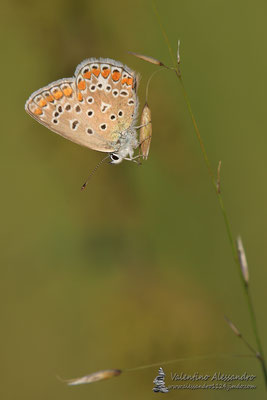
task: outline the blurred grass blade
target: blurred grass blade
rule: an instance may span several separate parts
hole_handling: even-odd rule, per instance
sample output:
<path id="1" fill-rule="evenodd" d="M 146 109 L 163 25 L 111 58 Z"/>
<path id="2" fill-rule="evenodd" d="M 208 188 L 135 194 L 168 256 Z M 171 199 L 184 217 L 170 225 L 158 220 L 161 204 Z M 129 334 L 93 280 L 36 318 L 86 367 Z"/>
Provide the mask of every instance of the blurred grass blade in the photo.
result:
<path id="1" fill-rule="evenodd" d="M 69 386 L 79 385 L 82 384 L 86 384 L 111 378 L 119 375 L 123 372 L 122 371 L 117 369 L 113 369 L 109 370 L 104 370 L 93 373 L 82 377 L 65 381 Z"/>
<path id="2" fill-rule="evenodd" d="M 217 171 L 217 183 L 216 181 L 217 187 L 217 191 L 219 195 L 221 192 L 221 173 L 220 175 L 221 169 L 221 161 L 219 161 Z"/>

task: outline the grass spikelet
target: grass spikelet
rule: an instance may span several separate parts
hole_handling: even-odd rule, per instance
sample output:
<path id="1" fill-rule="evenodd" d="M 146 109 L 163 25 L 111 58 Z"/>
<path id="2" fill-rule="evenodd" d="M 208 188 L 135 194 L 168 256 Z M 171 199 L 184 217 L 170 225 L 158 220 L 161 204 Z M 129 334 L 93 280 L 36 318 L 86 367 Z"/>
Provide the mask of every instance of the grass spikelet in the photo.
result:
<path id="1" fill-rule="evenodd" d="M 111 369 L 109 370 L 104 370 L 93 373 L 79 378 L 67 380 L 65 382 L 70 386 L 78 385 L 82 384 L 86 384 L 98 381 L 109 379 L 113 377 L 118 376 L 122 373 L 122 371 L 117 369 Z"/>
<path id="2" fill-rule="evenodd" d="M 128 53 L 136 57 L 152 64 L 160 66 L 164 66 L 165 68 L 165 65 L 160 61 L 154 58 L 149 56 L 143 55 L 137 53 L 131 52 Z"/>
<path id="3" fill-rule="evenodd" d="M 242 240 L 240 236 L 239 235 L 236 241 L 236 242 L 238 254 L 240 267 L 241 269 L 243 278 L 246 285 L 248 286 L 249 280 L 249 276 L 248 265 L 245 252 L 244 249 Z"/>
<path id="4" fill-rule="evenodd" d="M 145 160 L 147 159 L 151 142 L 152 134 L 151 109 L 150 111 L 150 109 L 147 103 L 146 103 L 143 109 L 141 116 L 141 124 L 142 126 L 140 130 L 140 138 L 139 136 L 141 153 Z"/>

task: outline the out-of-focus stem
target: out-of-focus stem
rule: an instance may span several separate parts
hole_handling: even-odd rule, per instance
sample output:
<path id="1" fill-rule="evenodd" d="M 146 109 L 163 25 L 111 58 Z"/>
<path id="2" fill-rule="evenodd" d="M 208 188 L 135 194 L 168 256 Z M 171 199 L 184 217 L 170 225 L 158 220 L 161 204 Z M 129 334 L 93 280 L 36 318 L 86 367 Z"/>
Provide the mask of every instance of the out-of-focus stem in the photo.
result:
<path id="1" fill-rule="evenodd" d="M 234 261 L 237 266 L 240 278 L 243 286 L 244 292 L 248 307 L 251 323 L 257 346 L 258 354 L 258 358 L 261 364 L 264 376 L 266 388 L 267 388 L 267 369 L 257 325 L 256 316 L 254 310 L 252 299 L 249 289 L 249 287 L 243 279 L 242 271 L 240 267 L 238 255 L 229 220 L 220 191 L 218 188 L 208 156 L 195 118 L 192 109 L 183 81 L 180 66 L 180 53 L 179 56 L 179 64 L 175 59 L 168 37 L 162 24 L 161 19 L 154 0 L 152 0 L 154 11 L 156 16 L 163 36 L 166 42 L 173 64 L 173 68 L 169 68 L 174 70 L 177 77 L 181 85 L 184 98 L 193 123 L 194 128 L 201 150 L 203 157 L 211 179 L 219 204 L 223 217 L 227 233 L 231 248 Z"/>

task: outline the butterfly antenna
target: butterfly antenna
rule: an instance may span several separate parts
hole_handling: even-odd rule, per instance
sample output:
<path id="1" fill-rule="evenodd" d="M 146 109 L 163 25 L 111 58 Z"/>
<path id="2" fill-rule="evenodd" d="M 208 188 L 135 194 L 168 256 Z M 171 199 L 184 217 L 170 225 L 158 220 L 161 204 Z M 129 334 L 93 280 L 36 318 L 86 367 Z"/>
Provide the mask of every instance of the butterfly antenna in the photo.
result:
<path id="1" fill-rule="evenodd" d="M 86 187 L 88 183 L 88 182 L 94 174 L 96 171 L 101 165 L 105 160 L 109 158 L 109 154 L 108 156 L 104 157 L 95 167 L 90 173 L 87 179 L 83 185 L 82 184 L 81 190 L 84 190 Z"/>

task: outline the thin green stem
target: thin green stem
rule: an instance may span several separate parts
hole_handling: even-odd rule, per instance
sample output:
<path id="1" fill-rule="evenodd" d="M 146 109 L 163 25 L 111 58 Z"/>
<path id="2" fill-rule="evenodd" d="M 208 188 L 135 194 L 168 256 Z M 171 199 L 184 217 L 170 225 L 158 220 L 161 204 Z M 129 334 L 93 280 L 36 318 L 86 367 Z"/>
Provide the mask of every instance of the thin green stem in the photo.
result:
<path id="1" fill-rule="evenodd" d="M 161 20 L 156 4 L 154 0 L 152 0 L 153 7 L 155 15 L 156 15 L 157 19 L 159 25 L 163 36 L 166 42 L 170 55 L 172 59 L 173 65 L 175 65 L 175 59 L 173 55 L 173 53 L 170 42 L 167 35 L 165 30 L 161 22 Z"/>
<path id="2" fill-rule="evenodd" d="M 190 115 L 192 120 L 196 136 L 200 145 L 201 151 L 207 168 L 218 200 L 223 217 L 234 260 L 235 264 L 237 265 L 240 278 L 243 285 L 245 296 L 247 303 L 252 327 L 256 342 L 257 343 L 258 357 L 262 367 L 266 387 L 267 389 L 267 369 L 262 346 L 258 330 L 256 318 L 251 295 L 248 287 L 245 281 L 244 281 L 238 258 L 238 253 L 235 244 L 229 220 L 222 197 L 215 178 L 201 135 L 195 118 L 192 109 L 183 81 L 180 69 L 180 65 L 177 64 L 167 35 L 161 22 L 161 19 L 154 0 L 152 0 L 155 13 L 163 36 L 165 40 L 171 57 L 173 62 L 173 69 L 181 85 L 184 98 Z"/>
<path id="3" fill-rule="evenodd" d="M 188 361 L 191 361 L 206 360 L 214 358 L 218 359 L 221 358 L 221 359 L 228 358 L 256 358 L 254 353 L 253 355 L 247 354 L 243 355 L 239 354 L 227 354 L 223 353 L 225 354 L 212 354 L 189 357 L 178 358 L 173 360 L 163 361 L 131 368 L 122 369 L 122 371 L 126 372 L 130 372 L 134 371 L 141 370 L 164 365 Z"/>
<path id="4" fill-rule="evenodd" d="M 215 180 L 211 166 L 206 152 L 205 147 L 200 134 L 191 106 L 187 93 L 184 86 L 182 78 L 180 72 L 178 72 L 175 68 L 175 72 L 177 76 L 180 81 L 182 87 L 182 91 L 189 111 L 194 127 L 197 138 L 199 142 L 204 159 L 209 173 L 213 183 L 213 186 L 214 184 L 217 191 L 217 188 Z"/>
<path id="5" fill-rule="evenodd" d="M 184 86 L 180 71 L 177 69 L 175 72 L 181 84 L 183 93 L 194 127 L 196 135 L 200 145 L 202 154 L 205 162 L 215 190 L 216 196 L 217 196 L 225 224 L 228 238 L 230 243 L 234 260 L 238 268 L 239 275 L 242 282 L 246 300 L 247 301 L 252 327 L 257 345 L 259 355 L 258 359 L 260 360 L 264 376 L 265 382 L 267 388 L 267 370 L 260 338 L 259 336 L 255 312 L 254 311 L 251 295 L 248 287 L 244 281 L 239 263 L 238 255 L 237 251 L 233 237 L 231 228 L 227 213 L 225 209 L 224 203 L 220 192 L 218 192 L 217 183 L 215 180 L 211 165 L 208 158 L 207 153 L 198 128 L 191 106 L 187 93 Z"/>

